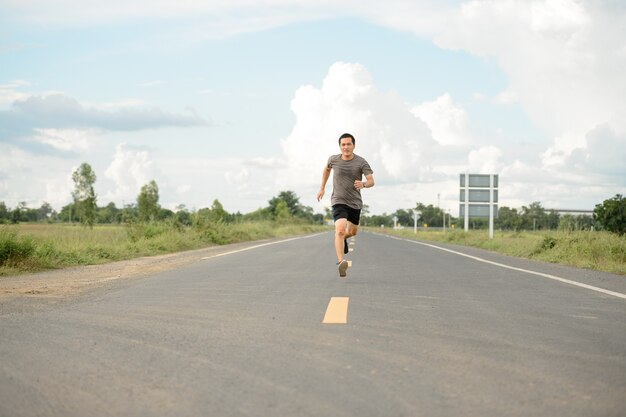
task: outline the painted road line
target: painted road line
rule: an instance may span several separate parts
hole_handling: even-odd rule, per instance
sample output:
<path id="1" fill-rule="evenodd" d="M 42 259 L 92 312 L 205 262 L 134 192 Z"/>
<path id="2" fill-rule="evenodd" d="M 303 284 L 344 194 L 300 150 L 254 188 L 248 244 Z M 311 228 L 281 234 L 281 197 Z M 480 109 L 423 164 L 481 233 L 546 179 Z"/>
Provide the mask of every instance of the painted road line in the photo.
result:
<path id="1" fill-rule="evenodd" d="M 613 296 L 624 299 L 626 299 L 626 294 L 620 293 L 582 283 L 563 278 L 549 274 L 539 272 L 511 266 L 470 255 L 434 245 L 407 239 L 401 239 L 408 242 L 430 247 L 462 256 L 478 261 L 504 268 L 517 271 L 535 275 L 561 282 L 594 291 Z"/>
<path id="2" fill-rule="evenodd" d="M 232 251 L 222 253 L 214 255 L 200 258 L 201 260 L 205 260 L 214 258 L 233 254 L 258 248 L 271 245 L 283 243 L 296 240 L 309 238 L 321 235 L 327 233 L 325 232 L 316 234 L 286 239 L 252 246 Z"/>
<path id="3" fill-rule="evenodd" d="M 326 310 L 324 318 L 322 322 L 324 324 L 347 324 L 347 315 L 348 311 L 349 297 L 331 297 L 331 299 Z"/>
<path id="4" fill-rule="evenodd" d="M 351 260 L 347 260 L 348 264 L 349 269 L 351 266 L 352 268 L 352 261 Z"/>

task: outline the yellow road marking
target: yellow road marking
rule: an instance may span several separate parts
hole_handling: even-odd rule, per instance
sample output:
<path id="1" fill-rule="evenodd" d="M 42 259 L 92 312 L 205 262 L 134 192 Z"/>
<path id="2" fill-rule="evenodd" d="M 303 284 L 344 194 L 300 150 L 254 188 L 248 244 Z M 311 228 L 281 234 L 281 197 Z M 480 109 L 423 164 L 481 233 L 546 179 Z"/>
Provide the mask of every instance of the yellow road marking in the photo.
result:
<path id="1" fill-rule="evenodd" d="M 349 269 L 351 266 L 352 268 L 352 261 L 351 260 L 347 260 L 348 264 Z"/>
<path id="2" fill-rule="evenodd" d="M 347 324 L 347 318 L 349 297 L 332 297 L 329 303 L 322 323 L 327 324 Z"/>

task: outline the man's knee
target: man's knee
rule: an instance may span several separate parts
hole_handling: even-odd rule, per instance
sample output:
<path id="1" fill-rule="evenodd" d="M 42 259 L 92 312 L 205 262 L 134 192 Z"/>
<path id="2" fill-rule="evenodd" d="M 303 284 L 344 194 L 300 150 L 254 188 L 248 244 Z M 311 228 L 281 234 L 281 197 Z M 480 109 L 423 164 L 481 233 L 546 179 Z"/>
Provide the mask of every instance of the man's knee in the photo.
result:
<path id="1" fill-rule="evenodd" d="M 357 226 L 350 222 L 348 222 L 347 225 L 346 229 L 346 233 L 347 237 L 351 237 L 357 234 Z"/>
<path id="2" fill-rule="evenodd" d="M 337 236 L 345 236 L 346 234 L 348 222 L 344 219 L 340 219 L 335 222 L 335 232 Z"/>

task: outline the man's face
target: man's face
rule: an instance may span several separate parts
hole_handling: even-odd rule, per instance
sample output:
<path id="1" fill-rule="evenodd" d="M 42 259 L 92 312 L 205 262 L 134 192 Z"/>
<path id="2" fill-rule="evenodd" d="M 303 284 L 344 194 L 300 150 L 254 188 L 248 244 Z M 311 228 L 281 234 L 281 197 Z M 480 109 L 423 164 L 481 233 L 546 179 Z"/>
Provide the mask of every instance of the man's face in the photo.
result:
<path id="1" fill-rule="evenodd" d="M 354 145 L 351 138 L 342 138 L 339 145 L 343 156 L 349 157 L 353 155 Z"/>

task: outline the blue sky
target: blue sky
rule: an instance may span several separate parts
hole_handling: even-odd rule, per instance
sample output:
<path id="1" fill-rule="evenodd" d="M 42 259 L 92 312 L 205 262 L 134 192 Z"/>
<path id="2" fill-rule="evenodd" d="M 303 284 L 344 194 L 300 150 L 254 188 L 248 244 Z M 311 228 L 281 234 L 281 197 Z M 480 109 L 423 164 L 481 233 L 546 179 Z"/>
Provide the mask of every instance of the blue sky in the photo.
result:
<path id="1" fill-rule="evenodd" d="M 282 190 L 292 190 L 319 213 L 330 201 L 313 201 L 327 156 L 338 151 L 335 139 L 346 130 L 357 136 L 357 152 L 371 162 L 378 185 L 364 197 L 372 212 L 381 213 L 414 206 L 416 201 L 437 204 L 458 213 L 458 174 L 465 171 L 500 174 L 502 205 L 517 207 L 539 200 L 547 207 L 589 209 L 604 199 L 626 192 L 626 71 L 614 71 L 626 67 L 626 8 L 612 3 L 559 0 L 435 2 L 393 0 L 383 9 L 374 2 L 308 2 L 191 1 L 133 2 L 131 7 L 118 0 L 95 6 L 76 1 L 0 0 L 0 200 L 12 207 L 22 200 L 36 208 L 45 200 L 58 209 L 70 201 L 72 171 L 83 162 L 91 163 L 98 176 L 96 187 L 100 204 L 133 202 L 141 186 L 154 178 L 160 186 L 162 206 L 207 207 L 217 197 L 228 211 L 252 212 Z"/>

